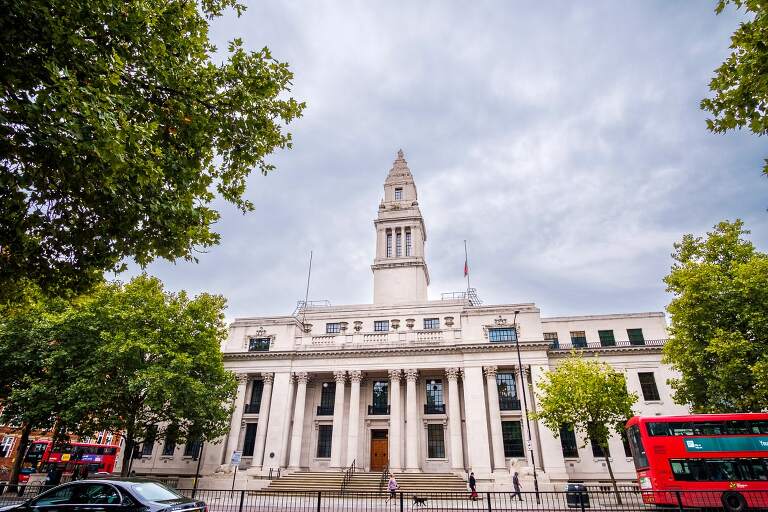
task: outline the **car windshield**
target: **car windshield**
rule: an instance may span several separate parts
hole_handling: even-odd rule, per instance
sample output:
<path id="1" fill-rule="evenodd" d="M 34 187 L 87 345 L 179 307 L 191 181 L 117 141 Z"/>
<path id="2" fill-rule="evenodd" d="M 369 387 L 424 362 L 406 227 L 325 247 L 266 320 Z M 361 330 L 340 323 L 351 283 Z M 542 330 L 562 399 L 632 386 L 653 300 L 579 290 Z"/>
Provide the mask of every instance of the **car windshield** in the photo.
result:
<path id="1" fill-rule="evenodd" d="M 184 498 L 183 496 L 163 485 L 155 482 L 144 482 L 132 484 L 132 489 L 137 495 L 149 501 L 160 501 L 175 500 Z"/>

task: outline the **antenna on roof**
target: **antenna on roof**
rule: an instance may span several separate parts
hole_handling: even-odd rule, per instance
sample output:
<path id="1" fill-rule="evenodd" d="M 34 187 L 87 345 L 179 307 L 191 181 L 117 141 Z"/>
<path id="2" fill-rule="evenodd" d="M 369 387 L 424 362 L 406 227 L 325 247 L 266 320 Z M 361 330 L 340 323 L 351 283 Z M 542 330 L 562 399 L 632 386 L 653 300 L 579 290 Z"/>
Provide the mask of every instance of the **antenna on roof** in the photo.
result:
<path id="1" fill-rule="evenodd" d="M 306 328 L 305 327 L 305 320 L 306 312 L 308 301 L 308 295 L 310 284 L 313 252 L 310 250 L 310 255 L 308 272 L 306 288 L 305 295 L 304 307 L 302 313 L 302 329 Z"/>

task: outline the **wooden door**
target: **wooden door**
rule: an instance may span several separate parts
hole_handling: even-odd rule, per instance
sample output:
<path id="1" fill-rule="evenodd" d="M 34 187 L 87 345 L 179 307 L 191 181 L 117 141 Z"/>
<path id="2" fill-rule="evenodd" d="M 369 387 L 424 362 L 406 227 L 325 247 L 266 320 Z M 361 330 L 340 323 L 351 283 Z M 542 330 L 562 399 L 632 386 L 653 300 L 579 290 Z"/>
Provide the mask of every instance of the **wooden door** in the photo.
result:
<path id="1" fill-rule="evenodd" d="M 371 471 L 382 471 L 388 463 L 388 439 L 375 439 L 371 439 Z"/>

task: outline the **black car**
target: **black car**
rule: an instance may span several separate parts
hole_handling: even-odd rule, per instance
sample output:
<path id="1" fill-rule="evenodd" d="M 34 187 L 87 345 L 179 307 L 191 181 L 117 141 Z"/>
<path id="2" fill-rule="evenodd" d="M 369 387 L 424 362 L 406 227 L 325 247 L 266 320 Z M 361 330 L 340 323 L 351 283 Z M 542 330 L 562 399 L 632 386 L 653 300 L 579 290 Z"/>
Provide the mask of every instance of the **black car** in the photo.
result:
<path id="1" fill-rule="evenodd" d="M 83 480 L 63 484 L 47 491 L 23 503 L 0 508 L 0 512 L 170 512 L 209 512 L 204 502 L 190 499 L 156 481 L 145 479 L 111 479 Z"/>

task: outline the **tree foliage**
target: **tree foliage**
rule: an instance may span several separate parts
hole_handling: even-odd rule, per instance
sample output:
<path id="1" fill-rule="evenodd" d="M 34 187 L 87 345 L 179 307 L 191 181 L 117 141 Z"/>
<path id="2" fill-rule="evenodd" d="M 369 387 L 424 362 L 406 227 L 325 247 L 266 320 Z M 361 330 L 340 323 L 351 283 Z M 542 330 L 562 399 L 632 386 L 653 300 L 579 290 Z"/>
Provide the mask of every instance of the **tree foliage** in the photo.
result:
<path id="1" fill-rule="evenodd" d="M 607 465 L 619 502 L 621 502 L 608 455 L 608 440 L 612 432 L 622 434 L 625 422 L 633 415 L 632 407 L 638 398 L 636 394 L 627 392 L 625 376 L 607 364 L 596 359 L 587 360 L 574 352 L 553 370 L 546 372 L 541 380 L 536 383 L 539 389 L 536 394 L 540 405 L 534 417 L 544 423 L 552 432 L 555 437 L 559 437 L 561 426 L 567 426 L 603 448 Z"/>
<path id="2" fill-rule="evenodd" d="M 709 112 L 714 118 L 707 120 L 708 129 L 718 134 L 735 129 L 747 128 L 757 135 L 765 135 L 768 131 L 768 52 L 768 4 L 761 0 L 719 0 L 715 11 L 720 14 L 728 4 L 734 4 L 737 9 L 744 9 L 748 16 L 748 20 L 741 23 L 731 38 L 731 53 L 717 70 L 709 85 L 715 96 L 701 100 L 701 108 Z M 768 158 L 763 168 L 763 172 L 768 175 Z"/>
<path id="3" fill-rule="evenodd" d="M 102 271 L 116 269 L 126 257 L 145 265 L 156 257 L 193 259 L 194 250 L 215 245 L 220 237 L 210 229 L 220 216 L 211 204 L 217 195 L 246 212 L 254 207 L 244 196 L 247 176 L 254 167 L 266 174 L 274 167 L 265 159 L 273 150 L 292 146 L 285 125 L 300 115 L 305 105 L 285 96 L 293 76 L 286 64 L 273 59 L 268 49 L 248 52 L 239 39 L 232 41 L 221 59 L 213 60 L 216 49 L 209 40 L 208 21 L 227 8 L 245 9 L 234 0 L 153 0 L 134 2 L 111 0 L 0 0 L 0 85 L 0 295 L 16 288 L 21 275 L 52 291 L 72 289 L 82 291 L 101 279 Z"/>
<path id="4" fill-rule="evenodd" d="M 203 294 L 191 299 L 183 292 L 175 294 L 164 291 L 159 279 L 142 275 L 125 284 L 113 283 L 99 286 L 92 295 L 80 300 L 63 322 L 59 334 L 64 343 L 81 348 L 84 370 L 73 376 L 65 392 L 65 400 L 78 404 L 65 414 L 82 433 L 106 430 L 124 432 L 126 455 L 131 453 L 137 441 L 153 437 L 149 432 L 157 428 L 154 438 L 159 440 L 169 434 L 175 441 L 212 439 L 225 434 L 229 427 L 230 403 L 236 392 L 236 382 L 233 374 L 224 369 L 219 345 L 226 336 L 223 313 L 225 301 L 221 296 Z"/>
<path id="5" fill-rule="evenodd" d="M 697 412 L 728 412 L 763 411 L 768 405 L 768 255 L 759 252 L 744 236 L 748 234 L 741 221 L 721 222 L 704 239 L 688 234 L 675 247 L 671 272 L 664 280 L 674 297 L 667 309 L 671 318 L 670 338 L 664 349 L 665 361 L 680 373 L 680 377 L 671 381 L 676 402 L 689 405 Z"/>

